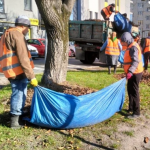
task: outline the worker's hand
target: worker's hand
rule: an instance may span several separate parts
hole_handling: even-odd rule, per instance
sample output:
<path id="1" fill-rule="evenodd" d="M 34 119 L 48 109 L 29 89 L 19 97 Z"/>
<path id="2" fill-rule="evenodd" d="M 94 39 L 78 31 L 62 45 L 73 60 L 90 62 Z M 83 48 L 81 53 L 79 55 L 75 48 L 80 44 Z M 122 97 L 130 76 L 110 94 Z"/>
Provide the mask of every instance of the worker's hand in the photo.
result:
<path id="1" fill-rule="evenodd" d="M 35 87 L 38 86 L 38 82 L 36 78 L 34 78 L 30 80 L 32 81 L 29 83 Z"/>
<path id="2" fill-rule="evenodd" d="M 118 13 L 120 12 L 116 10 L 115 12 Z"/>
<path id="3" fill-rule="evenodd" d="M 128 72 L 130 73 L 127 73 L 126 78 L 129 79 L 132 77 L 132 73 Z"/>

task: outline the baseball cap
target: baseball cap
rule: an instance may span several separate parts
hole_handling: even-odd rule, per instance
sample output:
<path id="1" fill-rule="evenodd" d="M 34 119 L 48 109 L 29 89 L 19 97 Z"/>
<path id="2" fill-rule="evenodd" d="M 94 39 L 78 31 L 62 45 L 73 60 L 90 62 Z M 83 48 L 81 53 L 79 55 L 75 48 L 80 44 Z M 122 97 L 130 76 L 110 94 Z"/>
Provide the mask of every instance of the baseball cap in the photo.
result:
<path id="1" fill-rule="evenodd" d="M 22 16 L 18 16 L 15 21 L 15 26 L 23 26 L 30 27 L 30 21 L 28 17 L 26 16 L 20 15 Z"/>

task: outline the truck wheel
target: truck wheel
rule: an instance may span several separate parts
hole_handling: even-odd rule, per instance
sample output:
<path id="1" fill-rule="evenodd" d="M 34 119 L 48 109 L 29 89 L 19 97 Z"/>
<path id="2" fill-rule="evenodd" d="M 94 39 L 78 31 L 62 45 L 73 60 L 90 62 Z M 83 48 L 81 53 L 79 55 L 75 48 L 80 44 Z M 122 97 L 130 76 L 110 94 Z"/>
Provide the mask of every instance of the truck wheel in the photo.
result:
<path id="1" fill-rule="evenodd" d="M 84 60 L 79 60 L 84 64 L 86 64 L 86 61 Z"/>
<path id="2" fill-rule="evenodd" d="M 88 64 L 92 64 L 95 60 L 96 56 L 95 53 L 91 52 L 86 52 L 85 55 L 85 63 Z"/>

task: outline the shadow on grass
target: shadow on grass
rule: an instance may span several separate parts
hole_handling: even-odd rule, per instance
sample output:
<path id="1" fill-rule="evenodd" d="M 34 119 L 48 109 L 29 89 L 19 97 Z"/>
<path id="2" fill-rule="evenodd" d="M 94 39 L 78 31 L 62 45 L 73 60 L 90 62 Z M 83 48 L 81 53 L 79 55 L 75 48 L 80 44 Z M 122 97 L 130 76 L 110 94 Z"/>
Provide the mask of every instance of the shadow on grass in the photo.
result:
<path id="1" fill-rule="evenodd" d="M 129 115 L 129 114 L 126 109 L 123 109 L 119 112 L 117 113 L 123 116 L 126 117 Z"/>
<path id="2" fill-rule="evenodd" d="M 68 70 L 68 72 L 76 72 L 79 71 L 82 72 L 80 71 L 85 72 L 90 72 L 99 73 L 97 72 L 106 73 L 104 72 L 108 73 L 108 70 L 98 70 L 92 69 L 94 70 L 90 69 L 92 70 L 88 69 L 79 68 L 75 70 Z M 122 69 L 118 69 L 117 71 L 116 69 L 116 74 L 119 73 L 123 73 L 123 70 Z M 113 75 L 113 73 L 114 69 L 112 68 L 111 70 Z M 76 70 L 77 70 L 77 71 L 76 71 Z"/>
<path id="3" fill-rule="evenodd" d="M 89 145 L 91 145 L 99 148 L 103 148 L 105 150 L 113 150 L 115 149 L 109 148 L 99 144 L 93 143 L 82 138 L 78 136 L 74 135 L 74 139 L 75 138 Z M 64 133 L 65 132 L 58 131 L 56 131 L 63 135 L 68 136 L 70 136 Z"/>

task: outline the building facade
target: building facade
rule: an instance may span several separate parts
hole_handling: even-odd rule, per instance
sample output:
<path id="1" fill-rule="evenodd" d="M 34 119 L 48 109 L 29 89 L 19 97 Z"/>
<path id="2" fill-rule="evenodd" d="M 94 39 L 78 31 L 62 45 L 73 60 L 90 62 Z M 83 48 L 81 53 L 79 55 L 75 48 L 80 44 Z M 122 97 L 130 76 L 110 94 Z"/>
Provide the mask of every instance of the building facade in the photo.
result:
<path id="1" fill-rule="evenodd" d="M 70 20 L 81 20 L 94 19 L 98 19 L 103 20 L 103 17 L 101 15 L 101 11 L 104 7 L 108 6 L 108 5 L 113 3 L 116 4 L 116 10 L 117 10 L 121 13 L 127 13 L 127 15 L 130 20 L 132 20 L 132 14 L 133 14 L 130 8 L 130 5 L 132 8 L 132 3 L 134 3 L 130 0 L 77 0 L 74 6 L 71 17 L 70 16 Z M 110 18 L 111 21 L 113 21 L 114 15 L 114 13 Z"/>
<path id="2" fill-rule="evenodd" d="M 7 28 L 12 27 L 15 25 L 15 20 L 19 15 L 23 15 L 27 16 L 30 20 L 31 24 L 28 35 L 27 34 L 26 39 L 33 38 L 37 38 L 42 36 L 42 33 L 39 27 L 39 14 L 38 9 L 36 5 L 35 0 L 0 0 L 0 34 L 2 34 Z"/>
<path id="3" fill-rule="evenodd" d="M 150 31 L 150 1 L 148 0 L 133 0 L 133 22 L 134 22 L 139 25 L 139 26 L 141 33 L 141 37 L 143 37 L 143 38 L 148 36 L 148 32 Z"/>

